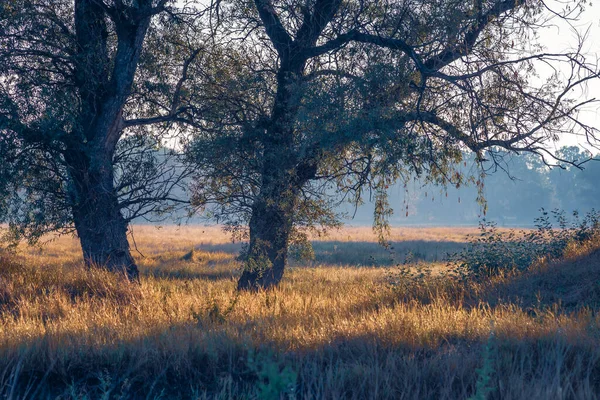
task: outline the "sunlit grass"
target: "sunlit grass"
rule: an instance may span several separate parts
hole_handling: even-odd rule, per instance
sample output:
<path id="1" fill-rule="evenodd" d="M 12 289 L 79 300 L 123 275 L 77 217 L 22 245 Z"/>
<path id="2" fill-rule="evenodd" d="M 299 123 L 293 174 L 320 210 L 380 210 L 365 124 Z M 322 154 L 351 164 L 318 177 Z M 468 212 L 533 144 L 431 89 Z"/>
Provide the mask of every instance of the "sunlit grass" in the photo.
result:
<path id="1" fill-rule="evenodd" d="M 83 269 L 77 244 L 71 238 L 59 238 L 42 249 L 24 249 L 15 260 L 3 259 L 0 274 L 0 372 L 0 389 L 4 395 L 29 392 L 30 397 L 94 398 L 105 397 L 164 398 L 265 398 L 274 386 L 280 398 L 407 398 L 456 399 L 473 395 L 484 364 L 490 367 L 491 398 L 597 398 L 600 386 L 600 318 L 592 306 L 563 307 L 553 298 L 546 302 L 540 282 L 557 281 L 550 277 L 566 265 L 545 265 L 532 272 L 533 286 L 524 278 L 496 278 L 494 282 L 465 285 L 444 273 L 442 263 L 437 263 L 433 275 L 414 280 L 401 278 L 399 267 L 391 264 L 376 268 L 313 263 L 311 268 L 299 262 L 289 269 L 279 289 L 255 294 L 235 291 L 239 265 L 234 253 L 198 246 L 225 244 L 228 239 L 214 228 L 134 227 L 139 253 L 135 253 L 142 272 L 141 285 L 131 285 L 104 271 Z M 599 279 L 597 245 L 584 249 L 571 249 L 568 266 L 585 264 L 587 279 Z M 352 254 L 354 243 L 338 245 Z M 440 230 L 430 236 L 444 238 Z"/>

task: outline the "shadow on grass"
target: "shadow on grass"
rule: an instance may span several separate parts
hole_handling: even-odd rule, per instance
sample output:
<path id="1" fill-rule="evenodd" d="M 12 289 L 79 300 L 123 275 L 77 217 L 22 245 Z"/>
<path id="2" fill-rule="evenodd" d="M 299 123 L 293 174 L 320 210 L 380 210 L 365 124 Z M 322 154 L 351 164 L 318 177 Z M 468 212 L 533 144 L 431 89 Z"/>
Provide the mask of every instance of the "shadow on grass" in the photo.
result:
<path id="1" fill-rule="evenodd" d="M 315 260 L 297 260 L 290 254 L 289 266 L 293 268 L 314 267 L 322 265 L 335 266 L 366 267 L 388 267 L 409 262 L 445 262 L 448 254 L 460 251 L 465 247 L 466 243 L 447 242 L 411 241 L 395 242 L 387 249 L 376 243 L 370 242 L 318 241 L 313 243 Z M 191 252 L 186 254 L 178 253 L 158 256 L 150 265 L 141 266 L 142 275 L 171 279 L 206 279 L 211 281 L 235 279 L 239 276 L 239 262 L 235 259 L 242 249 L 243 243 L 228 243 L 226 244 L 206 244 L 198 246 Z M 229 257 L 222 258 L 223 253 Z"/>
<path id="2" fill-rule="evenodd" d="M 151 276 L 157 278 L 185 280 L 192 280 L 197 279 L 210 281 L 229 280 L 238 278 L 240 274 L 237 270 L 216 270 L 212 271 L 188 269 L 163 269 L 159 268 L 149 269 L 143 271 L 142 276 Z"/>
<path id="3" fill-rule="evenodd" d="M 315 255 L 315 259 L 311 262 L 291 260 L 291 264 L 296 266 L 305 265 L 318 265 L 322 264 L 335 265 L 368 266 L 388 266 L 402 263 L 409 259 L 414 261 L 441 262 L 446 260 L 448 254 L 455 253 L 463 250 L 468 243 L 453 242 L 449 241 L 445 242 L 416 240 L 409 241 L 391 242 L 389 249 L 386 249 L 377 243 L 356 241 L 316 241 L 312 242 Z M 243 243 L 227 243 L 225 244 L 204 244 L 197 247 L 198 250 L 210 252 L 221 252 L 238 255 L 243 247 Z"/>
<path id="4" fill-rule="evenodd" d="M 257 343 L 247 336 L 255 325 L 261 323 L 260 319 L 251 323 L 237 325 L 212 323 L 212 329 L 207 331 L 194 322 L 157 327 L 144 336 L 105 345 L 67 349 L 49 365 L 39 357 L 52 356 L 44 351 L 33 354 L 24 353 L 3 358 L 0 364 L 10 382 L 0 382 L 0 395 L 10 391 L 15 395 L 34 390 L 43 398 L 84 398 L 291 398 L 310 399 L 460 399 L 485 392 L 486 399 L 594 398 L 600 389 L 600 381 L 596 377 L 600 369 L 600 350 L 592 345 L 572 345 L 556 334 L 520 340 L 492 336 L 474 340 L 455 334 L 445 336 L 443 342 L 434 346 L 418 345 L 400 340 L 390 341 L 380 334 L 334 335 L 319 345 L 293 351 L 286 351 L 276 344 L 265 341 Z M 51 337 L 22 339 L 21 348 L 43 349 L 53 342 Z M 72 333 L 62 345 L 66 344 L 84 333 Z"/>
<path id="5" fill-rule="evenodd" d="M 161 255 L 143 260 L 139 265 L 142 276 L 149 277 L 169 279 L 190 280 L 197 279 L 210 281 L 227 280 L 239 276 L 238 265 L 234 255 L 220 251 L 203 251 L 195 249 L 186 253 L 182 252 L 175 252 Z"/>
<path id="6" fill-rule="evenodd" d="M 557 307 L 566 311 L 577 311 L 585 309 L 595 312 L 600 311 L 600 249 L 596 249 L 588 254 L 577 256 L 567 260 L 542 264 L 512 278 L 506 279 L 488 286 L 479 299 L 492 305 L 507 303 L 514 303 L 528 310 L 553 307 Z"/>
<path id="7" fill-rule="evenodd" d="M 33 335 L 22 335 L 0 349 L 0 396 L 11 398 L 126 398 L 139 399 L 170 398 L 351 399 L 458 399 L 476 395 L 489 399 L 595 399 L 600 391 L 600 338 L 582 328 L 574 339 L 557 327 L 530 327 L 541 322 L 525 316 L 523 331 L 518 324 L 499 326 L 493 335 L 491 322 L 496 316 L 483 313 L 460 329 L 449 329 L 452 320 L 435 316 L 436 306 L 422 307 L 426 302 L 406 303 L 399 308 L 393 308 L 394 297 L 375 292 L 336 310 L 341 322 L 337 328 L 328 326 L 327 312 L 311 320 L 314 313 L 282 311 L 285 289 L 274 297 L 259 292 L 257 305 L 265 304 L 265 312 L 227 314 L 225 301 L 220 311 L 208 303 L 191 312 L 189 319 L 144 325 L 131 320 L 119 335 L 110 328 L 89 320 L 70 329 L 52 329 Z M 593 253 L 566 266 L 586 268 L 600 258 L 600 254 Z M 281 329 L 281 334 L 295 330 L 307 332 L 306 342 L 301 334 L 274 336 L 271 329 Z M 464 318 L 466 314 L 450 307 L 447 317 Z M 421 307 L 410 317 L 403 307 Z M 599 321 L 580 318 L 579 322 L 597 326 Z M 472 324 L 489 325 L 490 334 Z M 505 284 L 522 284 L 516 279 Z"/>
<path id="8" fill-rule="evenodd" d="M 395 320 L 401 309 L 394 309 L 368 329 L 352 331 L 344 324 L 337 329 L 329 329 L 326 314 L 322 326 L 301 323 L 306 315 L 275 314 L 277 307 L 282 307 L 283 292 L 272 298 L 268 310 L 236 320 L 212 308 L 202 309 L 184 322 L 156 324 L 136 335 L 135 328 L 121 339 L 100 325 L 70 331 L 49 330 L 41 336 L 22 336 L 0 350 L 0 396 L 20 398 L 29 390 L 29 398 L 187 398 L 408 399 L 459 399 L 471 396 L 490 399 L 595 399 L 600 391 L 600 335 L 584 329 L 598 329 L 599 320 L 580 318 L 591 328 L 581 328 L 580 335 L 572 339 L 559 328 L 535 327 L 542 322 L 525 316 L 523 330 L 514 322 L 513 331 L 502 330 L 488 335 L 484 329 L 475 335 L 469 329 L 478 330 L 476 323 L 488 325 L 496 316 L 483 313 L 482 320 L 474 320 L 460 333 L 445 328 L 454 321 L 445 318 L 438 326 L 425 328 L 434 322 L 431 312 L 435 307 L 418 309 L 418 319 Z M 561 298 L 564 305 L 584 305 L 600 293 L 600 250 L 586 255 L 489 286 L 477 298 L 492 308 L 520 300 L 514 310 L 521 311 L 549 295 L 549 303 Z M 209 266 L 206 260 L 184 262 L 173 256 L 165 270 L 149 272 L 155 277 L 162 273 L 179 279 L 190 273 L 189 279 L 227 279 L 233 273 L 222 269 L 233 266 L 225 261 Z M 367 296 L 335 312 L 349 315 L 342 322 L 349 324 L 378 318 L 380 311 L 399 301 L 409 308 L 415 305 L 392 292 L 384 296 L 374 291 L 375 298 Z M 277 318 L 291 330 L 323 330 L 317 341 L 302 343 L 302 337 L 286 336 L 278 341 L 270 335 Z M 442 293 L 423 288 L 423 296 L 447 300 Z M 409 289 L 417 305 L 427 305 L 415 289 Z M 464 318 L 469 312 L 449 312 L 448 317 Z M 105 335 L 106 341 L 94 341 L 90 333 Z M 458 295 L 456 307 L 468 309 Z M 562 310 L 550 318 L 561 319 Z M 356 244 L 343 242 L 344 247 Z M 178 263 L 185 268 L 176 270 Z"/>

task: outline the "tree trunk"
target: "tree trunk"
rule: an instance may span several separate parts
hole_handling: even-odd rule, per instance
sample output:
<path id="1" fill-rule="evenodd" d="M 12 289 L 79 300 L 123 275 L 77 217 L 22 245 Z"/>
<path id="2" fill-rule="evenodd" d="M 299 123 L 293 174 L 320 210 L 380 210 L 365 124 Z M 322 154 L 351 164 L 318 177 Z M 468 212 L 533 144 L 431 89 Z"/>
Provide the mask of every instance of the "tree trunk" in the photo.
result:
<path id="1" fill-rule="evenodd" d="M 263 140 L 264 150 L 264 161 L 261 172 L 261 186 L 259 195 L 252 205 L 252 213 L 249 225 L 250 233 L 250 242 L 245 257 L 244 271 L 238 282 L 238 290 L 252 290 L 265 289 L 278 285 L 282 278 L 287 261 L 289 240 L 293 229 L 297 202 L 300 191 L 306 182 L 316 174 L 316 164 L 307 169 L 299 164 L 300 160 L 294 145 L 295 136 L 294 123 L 300 104 L 298 95 L 306 59 L 299 57 L 294 59 L 288 55 L 281 60 L 282 66 L 277 74 L 278 87 L 271 115 L 270 125 Z"/>
<path id="2" fill-rule="evenodd" d="M 250 242 L 247 250 L 243 273 L 238 282 L 238 290 L 251 290 L 266 289 L 278 285 L 283 276 L 285 267 L 287 263 L 289 238 L 292 231 L 294 214 L 297 192 L 294 187 L 284 185 L 282 181 L 275 180 L 273 185 L 264 186 L 260 198 L 253 206 L 251 218 L 249 225 L 250 231 Z"/>
<path id="3" fill-rule="evenodd" d="M 75 23 L 78 52 L 75 78 L 81 102 L 78 129 L 73 135 L 74 140 L 68 142 L 64 156 L 69 169 L 71 187 L 70 192 L 74 224 L 80 240 L 86 265 L 102 267 L 114 272 L 121 272 L 131 280 L 137 281 L 139 277 L 138 269 L 131 255 L 127 235 L 127 222 L 121 213 L 114 181 L 113 160 L 117 144 L 124 131 L 123 109 L 130 94 L 143 44 L 152 15 L 150 2 L 128 6 L 122 5 L 113 7 L 116 13 L 118 8 L 125 10 L 119 18 L 109 15 L 102 3 L 92 0 L 76 0 L 75 5 Z M 111 60 L 107 20 L 111 17 L 117 37 L 116 52 Z"/>
<path id="4" fill-rule="evenodd" d="M 113 272 L 123 273 L 130 281 L 139 281 L 138 269 L 132 256 L 127 238 L 127 225 L 119 209 L 115 207 L 113 199 L 108 196 L 101 195 L 84 205 L 74 216 L 75 224 L 82 248 L 85 264 L 89 267 L 101 267 Z"/>
<path id="5" fill-rule="evenodd" d="M 80 152 L 71 154 L 70 174 L 72 186 L 71 191 L 75 227 L 82 247 L 83 255 L 86 266 L 106 268 L 110 271 L 122 273 L 130 280 L 139 281 L 139 271 L 131 254 L 127 236 L 127 223 L 120 211 L 117 194 L 114 185 L 114 174 L 110 157 L 100 157 L 98 151 L 90 151 L 91 157 L 86 156 Z"/>
<path id="6" fill-rule="evenodd" d="M 305 184 L 316 175 L 318 165 L 316 159 L 300 163 L 291 168 L 285 168 L 281 165 L 295 160 L 291 157 L 285 160 L 285 155 L 281 155 L 270 160 L 284 160 L 277 163 L 272 163 L 270 168 L 265 168 L 263 172 L 263 183 L 260 196 L 253 205 L 249 226 L 250 232 L 250 242 L 246 253 L 244 269 L 238 283 L 238 290 L 251 290 L 266 289 L 278 285 L 283 276 L 288 257 L 288 247 L 295 220 L 300 191 Z"/>

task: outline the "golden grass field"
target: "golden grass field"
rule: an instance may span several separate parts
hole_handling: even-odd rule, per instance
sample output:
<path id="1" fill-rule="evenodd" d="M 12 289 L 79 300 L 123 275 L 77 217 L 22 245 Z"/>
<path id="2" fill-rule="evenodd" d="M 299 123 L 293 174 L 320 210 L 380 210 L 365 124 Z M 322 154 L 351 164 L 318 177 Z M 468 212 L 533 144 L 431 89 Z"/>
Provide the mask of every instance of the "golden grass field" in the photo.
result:
<path id="1" fill-rule="evenodd" d="M 464 283 L 444 273 L 443 250 L 458 250 L 468 234 L 478 233 L 473 228 L 393 228 L 391 235 L 394 249 L 391 253 L 375 245 L 376 237 L 368 228 L 347 228 L 315 241 L 316 261 L 292 263 L 279 289 L 258 293 L 237 293 L 235 287 L 240 265 L 234 256 L 238 248 L 218 227 L 169 227 L 134 226 L 137 259 L 142 273 L 141 285 L 129 284 L 104 271 L 84 269 L 77 240 L 63 236 L 37 248 L 22 247 L 16 256 L 0 258 L 0 394 L 3 398 L 120 399 L 462 399 L 597 399 L 600 393 L 600 242 L 572 249 L 562 262 L 542 263 L 524 275 L 500 277 L 484 283 Z M 431 265 L 435 272 L 420 279 L 405 278 L 397 264 L 408 250 L 421 260 L 420 267 Z"/>

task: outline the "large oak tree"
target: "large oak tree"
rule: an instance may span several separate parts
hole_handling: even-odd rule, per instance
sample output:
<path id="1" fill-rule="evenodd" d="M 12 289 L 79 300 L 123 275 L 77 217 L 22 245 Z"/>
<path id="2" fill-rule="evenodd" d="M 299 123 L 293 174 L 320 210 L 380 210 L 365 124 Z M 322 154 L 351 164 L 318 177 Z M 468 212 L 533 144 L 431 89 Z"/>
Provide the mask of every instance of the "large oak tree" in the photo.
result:
<path id="1" fill-rule="evenodd" d="M 86 263 L 124 272 L 130 279 L 137 279 L 138 271 L 127 240 L 128 222 L 136 217 L 163 213 L 185 200 L 171 194 L 174 187 L 181 186 L 187 171 L 172 159 L 173 151 L 158 151 L 164 144 L 164 133 L 173 133 L 174 125 L 192 120 L 194 109 L 185 106 L 187 70 L 202 53 L 202 35 L 198 23 L 202 13 L 194 8 L 165 0 L 8 0 L 0 4 L 0 177 L 0 221 L 9 221 L 13 238 L 34 241 L 46 232 L 75 230 L 80 240 Z"/>
<path id="2" fill-rule="evenodd" d="M 579 49 L 552 55 L 531 44 L 546 15 L 546 6 L 542 1 L 498 0 L 375 0 L 235 0 L 221 2 L 218 42 L 213 49 L 220 62 L 208 62 L 194 78 L 203 95 L 194 100 L 200 104 L 211 104 L 189 153 L 198 166 L 194 201 L 218 220 L 234 227 L 249 225 L 249 244 L 244 253 L 245 267 L 238 286 L 241 290 L 274 286 L 282 279 L 290 245 L 302 236 L 303 228 L 337 223 L 330 202 L 332 190 L 358 201 L 368 188 L 375 192 L 378 219 L 389 213 L 384 191 L 393 181 L 416 174 L 437 183 L 460 185 L 467 179 L 454 168 L 466 150 L 476 153 L 480 162 L 485 149 L 534 152 L 547 157 L 546 145 L 560 136 L 578 131 L 593 140 L 594 130 L 577 120 L 577 111 L 589 102 L 570 99 L 569 93 L 597 75 L 596 65 L 588 64 Z M 551 66 L 555 72 L 537 75 L 536 69 L 541 65 Z"/>

